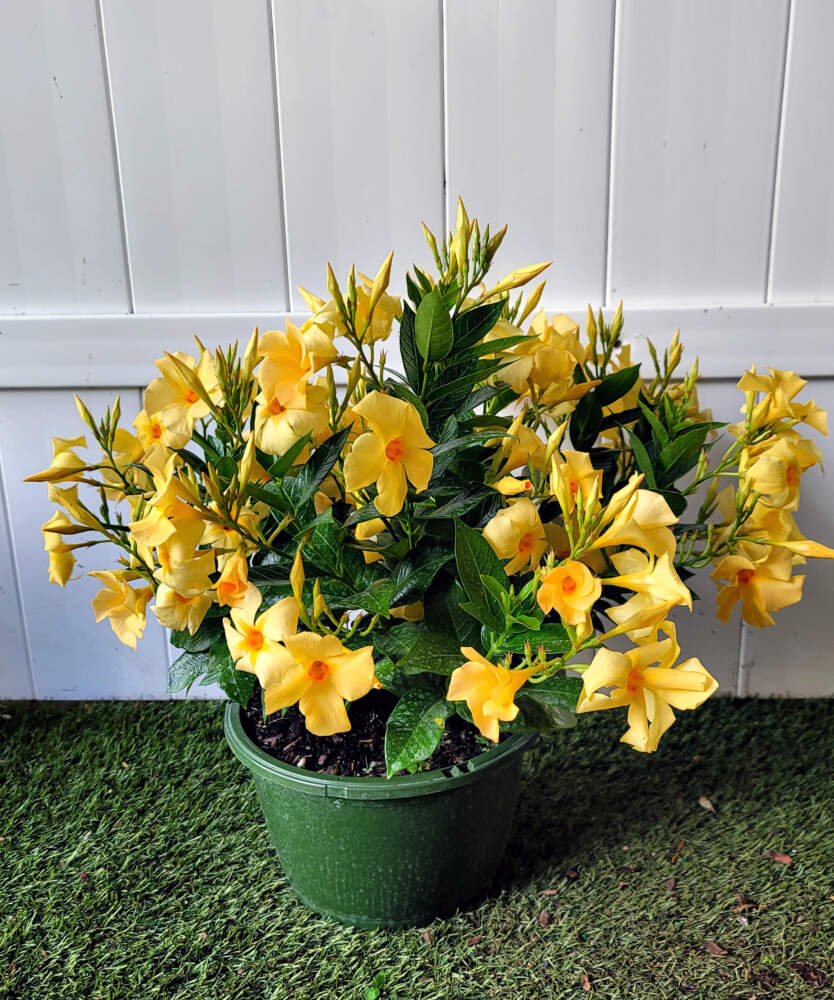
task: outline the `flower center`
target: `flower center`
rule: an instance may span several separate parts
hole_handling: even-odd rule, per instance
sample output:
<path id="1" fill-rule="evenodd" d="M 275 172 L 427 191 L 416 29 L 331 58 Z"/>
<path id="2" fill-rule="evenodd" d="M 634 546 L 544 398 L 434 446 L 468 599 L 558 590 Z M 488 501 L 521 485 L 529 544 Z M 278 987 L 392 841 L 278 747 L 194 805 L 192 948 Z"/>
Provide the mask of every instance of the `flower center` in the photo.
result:
<path id="1" fill-rule="evenodd" d="M 157 440 L 161 438 L 163 431 L 162 426 L 158 423 L 153 423 L 150 430 L 150 434 L 153 439 Z"/>
<path id="2" fill-rule="evenodd" d="M 576 582 L 573 578 L 569 577 L 565 577 L 562 581 L 562 586 L 563 592 L 572 593 L 576 588 Z"/>
<path id="3" fill-rule="evenodd" d="M 741 569 L 737 575 L 737 580 L 739 584 L 744 585 L 748 584 L 756 575 L 754 570 L 748 569 Z"/>
<path id="4" fill-rule="evenodd" d="M 186 402 L 192 404 L 198 401 L 198 396 L 193 390 L 189 389 L 185 393 L 184 397 Z"/>
<path id="5" fill-rule="evenodd" d="M 531 489 L 532 487 L 532 483 L 530 479 L 526 479 L 523 484 L 525 489 Z"/>
<path id="6" fill-rule="evenodd" d="M 248 631 L 246 638 L 246 645 L 249 650 L 256 653 L 262 649 L 264 642 L 264 637 L 262 632 L 257 629 L 252 629 Z"/>
<path id="7" fill-rule="evenodd" d="M 793 487 L 797 486 L 799 482 L 799 474 L 797 469 L 792 466 L 788 466 L 786 473 L 786 482 L 788 486 Z"/>
<path id="8" fill-rule="evenodd" d="M 637 669 L 632 669 L 629 673 L 626 684 L 627 690 L 632 694 L 641 689 L 643 682 L 641 672 Z"/>
<path id="9" fill-rule="evenodd" d="M 535 539 L 531 533 L 525 533 L 518 542 L 518 552 L 524 554 L 528 554 L 532 549 Z"/>
<path id="10" fill-rule="evenodd" d="M 279 415 L 286 412 L 286 407 L 284 407 L 276 397 L 270 403 L 268 408 L 270 413 L 273 415 Z"/>
<path id="11" fill-rule="evenodd" d="M 400 439 L 395 438 L 388 443 L 385 450 L 386 456 L 390 461 L 398 461 L 402 459 L 405 449 Z"/>
<path id="12" fill-rule="evenodd" d="M 569 491 L 571 496 L 574 497 L 579 488 L 579 482 L 573 479 L 569 479 Z"/>
<path id="13" fill-rule="evenodd" d="M 327 676 L 329 669 L 328 665 L 326 662 L 319 660 L 314 660 L 310 665 L 308 669 L 308 676 L 314 681 L 320 682 Z"/>

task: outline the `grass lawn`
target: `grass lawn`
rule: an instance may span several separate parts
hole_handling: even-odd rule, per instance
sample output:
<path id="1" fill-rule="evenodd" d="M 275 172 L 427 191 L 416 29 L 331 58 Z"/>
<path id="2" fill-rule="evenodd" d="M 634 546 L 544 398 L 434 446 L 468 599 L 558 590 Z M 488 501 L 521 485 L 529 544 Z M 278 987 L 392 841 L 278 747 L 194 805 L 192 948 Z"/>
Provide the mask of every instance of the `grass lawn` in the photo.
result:
<path id="1" fill-rule="evenodd" d="M 422 930 L 361 932 L 336 925 L 304 911 L 287 887 L 267 840 L 249 778 L 224 745 L 219 703 L 4 704 L 0 717 L 0 998 L 202 999 L 228 998 L 364 1000 L 456 1000 L 563 998 L 745 998 L 823 999 L 834 995 L 834 702 L 716 701 L 681 716 L 654 756 L 639 755 L 617 742 L 626 722 L 620 711 L 581 718 L 578 728 L 530 753 L 514 837 L 492 892 L 478 907 Z"/>

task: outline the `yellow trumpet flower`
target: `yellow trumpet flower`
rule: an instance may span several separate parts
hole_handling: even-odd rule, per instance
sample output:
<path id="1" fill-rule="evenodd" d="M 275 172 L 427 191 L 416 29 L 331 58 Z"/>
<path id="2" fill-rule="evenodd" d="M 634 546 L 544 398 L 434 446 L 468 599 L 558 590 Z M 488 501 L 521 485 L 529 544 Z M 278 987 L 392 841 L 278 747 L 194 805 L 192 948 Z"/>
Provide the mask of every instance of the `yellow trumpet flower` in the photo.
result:
<path id="1" fill-rule="evenodd" d="M 369 645 L 357 650 L 348 649 L 333 635 L 324 636 L 311 632 L 301 632 L 284 638 L 285 655 L 280 665 L 271 668 L 264 686 L 265 708 L 267 714 L 297 703 L 304 717 L 306 728 L 315 735 L 326 736 L 351 730 L 345 706 L 345 700 L 354 701 L 368 693 L 374 681 L 373 646 Z"/>
<path id="2" fill-rule="evenodd" d="M 535 671 L 531 668 L 512 670 L 491 663 L 473 647 L 461 647 L 461 652 L 467 662 L 455 669 L 451 675 L 446 698 L 451 701 L 465 701 L 479 730 L 483 736 L 495 742 L 499 739 L 499 721 L 512 721 L 518 714 L 518 706 L 514 704 L 515 694 Z"/>
<path id="3" fill-rule="evenodd" d="M 715 581 L 727 581 L 716 594 L 717 616 L 726 624 L 736 603 L 741 600 L 743 621 L 762 629 L 775 623 L 770 613 L 801 601 L 804 575 L 791 576 L 792 560 L 790 551 L 783 547 L 773 548 L 766 559 L 756 563 L 741 555 L 726 556 L 719 561 L 711 575 Z"/>
<path id="4" fill-rule="evenodd" d="M 717 683 L 696 658 L 691 658 L 675 666 L 679 651 L 673 623 L 668 622 L 661 626 L 668 637 L 660 641 L 655 640 L 638 646 L 624 654 L 606 649 L 599 649 L 583 677 L 583 687 L 576 711 L 580 713 L 628 705 L 628 730 L 620 739 L 640 752 L 654 752 L 662 735 L 676 721 L 672 709 L 689 710 L 698 707 L 717 689 Z M 611 689 L 607 695 L 602 689 Z"/>
<path id="5" fill-rule="evenodd" d="M 159 622 L 163 627 L 179 630 L 188 630 L 191 635 L 196 633 L 213 601 L 212 592 L 205 592 L 192 597 L 183 596 L 164 584 L 160 584 L 157 590 L 153 610 Z"/>
<path id="6" fill-rule="evenodd" d="M 557 611 L 563 623 L 581 628 L 584 634 L 590 634 L 590 610 L 603 593 L 600 579 L 594 576 L 586 565 L 573 559 L 547 570 L 542 577 L 541 584 L 536 596 L 538 604 L 545 613 Z"/>
<path id="7" fill-rule="evenodd" d="M 670 558 L 674 557 L 676 545 L 674 534 L 668 526 L 676 523 L 677 519 L 664 499 L 655 492 L 638 489 L 624 505 L 601 536 L 592 543 L 591 550 L 628 544 L 640 548 L 654 556 L 668 554 Z"/>
<path id="8" fill-rule="evenodd" d="M 262 595 L 255 586 L 250 586 L 241 607 L 231 609 L 230 618 L 225 618 L 223 622 L 227 645 L 237 668 L 256 675 L 265 690 L 276 672 L 290 663 L 286 651 L 281 644 L 286 637 L 296 632 L 299 607 L 295 597 L 287 597 L 277 602 L 258 616 L 258 612 L 262 601 Z M 276 710 L 267 706 L 267 712 Z"/>
<path id="9" fill-rule="evenodd" d="M 536 507 L 530 499 L 525 497 L 511 501 L 509 506 L 499 511 L 486 525 L 483 530 L 483 535 L 499 558 L 503 560 L 509 560 L 504 567 L 508 576 L 537 566 L 547 547 L 547 537 Z"/>
<path id="10" fill-rule="evenodd" d="M 235 608 L 242 608 L 250 587 L 248 580 L 248 564 L 243 550 L 238 550 L 225 561 L 221 574 L 214 586 L 218 604 L 225 605 Z"/>
<path id="11" fill-rule="evenodd" d="M 370 429 L 356 439 L 344 463 L 345 487 L 347 491 L 353 493 L 375 482 L 378 490 L 375 506 L 382 516 L 394 516 L 401 510 L 406 496 L 408 479 L 419 493 L 427 488 L 433 467 L 433 456 L 428 449 L 434 446 L 434 442 L 426 433 L 417 410 L 409 402 L 374 391 L 363 398 L 354 408 Z"/>
<path id="12" fill-rule="evenodd" d="M 136 574 L 126 571 L 92 571 L 87 574 L 105 584 L 92 600 L 92 606 L 97 623 L 108 617 L 113 632 L 122 643 L 136 650 L 137 640 L 142 637 L 146 622 L 145 609 L 153 593 L 149 586 L 138 588 L 131 587 L 127 581 L 136 578 Z"/>
<path id="13" fill-rule="evenodd" d="M 30 482 L 44 482 L 51 483 L 77 480 L 81 478 L 81 473 L 90 468 L 73 450 L 79 447 L 86 447 L 86 441 L 83 435 L 68 439 L 53 438 L 53 461 L 47 469 L 28 477 L 23 481 Z"/>
<path id="14" fill-rule="evenodd" d="M 198 362 L 190 355 L 180 352 L 175 352 L 154 362 L 162 374 L 148 385 L 144 392 L 143 403 L 145 413 L 158 415 L 161 421 L 172 433 L 190 438 L 195 421 L 209 415 L 211 409 L 194 389 L 195 379 L 209 398 L 215 401 L 219 400 L 220 392 L 213 359 L 204 349 Z M 178 363 L 191 371 L 191 378 L 186 377 Z"/>

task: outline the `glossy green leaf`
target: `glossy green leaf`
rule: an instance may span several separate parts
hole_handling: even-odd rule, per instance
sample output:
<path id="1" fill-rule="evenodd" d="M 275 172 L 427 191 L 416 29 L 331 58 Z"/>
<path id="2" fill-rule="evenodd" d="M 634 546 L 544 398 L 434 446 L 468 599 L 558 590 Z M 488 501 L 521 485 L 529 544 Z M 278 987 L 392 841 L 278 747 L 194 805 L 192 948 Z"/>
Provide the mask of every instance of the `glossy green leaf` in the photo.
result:
<path id="1" fill-rule="evenodd" d="M 458 641 L 454 638 L 443 633 L 427 632 L 419 636 L 406 655 L 397 662 L 401 670 L 412 673 L 421 673 L 426 672 L 448 676 L 464 662 Z"/>
<path id="2" fill-rule="evenodd" d="M 434 289 L 422 299 L 415 315 L 415 337 L 417 349 L 424 361 L 438 361 L 446 357 L 452 349 L 453 341 L 453 329 L 447 306 L 438 290 Z"/>
<path id="3" fill-rule="evenodd" d="M 405 374 L 412 389 L 415 393 L 420 393 L 423 370 L 423 363 L 416 345 L 415 326 L 415 313 L 406 302 L 403 306 L 403 312 L 400 319 L 400 353 Z"/>
<path id="4" fill-rule="evenodd" d="M 431 687 L 417 686 L 406 691 L 400 699 L 388 719 L 385 740 L 386 771 L 389 778 L 402 770 L 414 771 L 418 764 L 430 756 L 439 744 L 443 734 L 445 721 L 453 710 L 453 705 Z"/>
<path id="5" fill-rule="evenodd" d="M 208 651 L 195 652 L 185 651 L 171 665 L 169 669 L 166 689 L 167 693 L 173 693 L 189 689 L 193 684 L 208 668 Z"/>
<path id="6" fill-rule="evenodd" d="M 461 351 L 481 341 L 492 329 L 500 317 L 504 305 L 503 301 L 498 301 L 468 309 L 457 316 L 453 322 L 455 351 Z"/>
<path id="7" fill-rule="evenodd" d="M 225 636 L 221 634 L 212 646 L 208 655 L 208 673 L 231 701 L 244 706 L 248 703 L 253 693 L 255 679 L 254 675 L 237 669 L 227 646 Z"/>
<path id="8" fill-rule="evenodd" d="M 638 380 L 640 373 L 640 363 L 611 373 L 605 376 L 593 391 L 597 401 L 602 406 L 607 406 L 619 400 L 629 392 Z"/>
<path id="9" fill-rule="evenodd" d="M 657 488 L 654 466 L 644 444 L 630 428 L 626 428 L 630 444 L 633 451 L 639 470 L 644 473 L 646 484 L 652 489 Z"/>
<path id="10" fill-rule="evenodd" d="M 455 532 L 455 556 L 459 579 L 469 599 L 469 603 L 464 607 L 486 624 L 496 631 L 503 629 L 505 619 L 503 611 L 481 581 L 481 574 L 491 577 L 500 583 L 502 587 L 508 589 L 509 585 L 504 567 L 480 532 L 457 520 Z"/>
<path id="11" fill-rule="evenodd" d="M 548 622 L 542 624 L 538 630 L 534 630 L 522 627 L 513 629 L 501 639 L 501 651 L 523 654 L 525 647 L 525 643 L 529 640 L 534 651 L 543 645 L 549 656 L 560 655 L 569 651 L 572 646 L 567 632 L 561 623 Z"/>

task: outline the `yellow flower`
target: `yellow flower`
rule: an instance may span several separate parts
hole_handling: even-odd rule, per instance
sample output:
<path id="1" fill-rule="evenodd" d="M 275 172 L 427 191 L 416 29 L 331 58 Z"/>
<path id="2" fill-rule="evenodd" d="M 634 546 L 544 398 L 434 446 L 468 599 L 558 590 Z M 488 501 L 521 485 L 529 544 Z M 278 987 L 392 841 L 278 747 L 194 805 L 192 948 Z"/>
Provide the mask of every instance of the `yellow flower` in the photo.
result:
<path id="1" fill-rule="evenodd" d="M 374 391 L 362 399 L 354 408 L 370 429 L 358 437 L 344 462 L 345 486 L 347 491 L 353 493 L 375 482 L 379 494 L 373 503 L 382 516 L 395 516 L 402 508 L 407 491 L 406 476 L 418 492 L 423 492 L 427 487 L 433 468 L 433 455 L 427 450 L 435 445 L 426 433 L 417 410 L 408 402 Z"/>
<path id="2" fill-rule="evenodd" d="M 792 560 L 790 551 L 781 547 L 772 549 L 766 560 L 754 562 L 741 555 L 726 556 L 719 561 L 711 575 L 714 580 L 727 582 L 716 594 L 717 615 L 724 624 L 728 622 L 734 605 L 741 600 L 743 621 L 760 628 L 775 624 L 770 612 L 780 610 L 801 600 L 804 575 L 791 577 Z"/>
<path id="3" fill-rule="evenodd" d="M 69 580 L 76 561 L 72 553 L 73 546 L 65 543 L 61 533 L 74 531 L 75 526 L 62 511 L 56 511 L 49 520 L 44 523 L 41 528 L 44 540 L 44 549 L 49 555 L 49 563 L 48 578 L 50 582 L 56 583 L 63 587 Z"/>
<path id="4" fill-rule="evenodd" d="M 491 663 L 473 647 L 461 647 L 461 652 L 467 662 L 453 671 L 446 696 L 449 701 L 465 701 L 481 734 L 496 743 L 499 738 L 499 720 L 512 721 L 518 714 L 519 709 L 514 703 L 515 694 L 535 671 L 533 668 L 512 670 Z"/>
<path id="5" fill-rule="evenodd" d="M 692 609 L 692 594 L 681 580 L 668 553 L 664 552 L 661 556 L 655 559 L 636 549 L 629 549 L 622 552 L 613 554 L 610 559 L 620 575 L 602 578 L 603 584 L 621 587 L 649 597 L 655 604 L 671 602 L 676 605 L 683 604 Z"/>
<path id="6" fill-rule="evenodd" d="M 143 450 L 145 465 L 164 466 L 168 456 L 168 452 L 184 447 L 189 439 L 189 434 L 179 433 L 167 426 L 161 412 L 149 414 L 143 408 L 135 419 L 133 425 L 136 429 L 139 442 Z"/>
<path id="7" fill-rule="evenodd" d="M 374 518 L 369 520 L 361 522 L 355 526 L 355 535 L 358 542 L 374 540 L 379 533 L 385 530 L 385 522 L 380 518 Z M 365 563 L 368 564 L 381 560 L 383 555 L 379 552 L 362 549 Z"/>
<path id="8" fill-rule="evenodd" d="M 160 584 L 157 590 L 153 610 L 160 624 L 164 627 L 177 630 L 188 630 L 191 635 L 196 633 L 213 601 L 211 592 L 205 592 L 192 597 L 183 596 L 164 584 Z"/>
<path id="9" fill-rule="evenodd" d="M 136 575 L 127 571 L 92 571 L 87 574 L 105 584 L 91 601 L 96 623 L 107 617 L 114 633 L 121 642 L 135 650 L 137 646 L 137 639 L 142 637 L 146 621 L 145 609 L 152 596 L 152 589 L 147 586 L 136 589 L 130 586 L 127 580 L 136 579 Z"/>
<path id="10" fill-rule="evenodd" d="M 673 709 L 686 710 L 697 708 L 717 689 L 718 684 L 695 657 L 674 666 L 679 653 L 673 623 L 667 622 L 662 627 L 669 638 L 640 645 L 624 654 L 605 649 L 598 650 L 591 664 L 583 675 L 583 689 L 576 709 L 579 713 L 628 705 L 628 730 L 620 740 L 643 752 L 654 752 L 661 737 L 675 720 Z M 602 689 L 610 689 L 610 694 L 602 693 Z"/>
<path id="11" fill-rule="evenodd" d="M 487 447 L 497 443 L 498 450 L 493 461 L 493 465 L 499 478 L 525 466 L 538 469 L 543 468 L 546 446 L 532 429 L 522 425 L 523 412 L 515 418 L 507 431 L 507 435 L 487 443 Z"/>
<path id="12" fill-rule="evenodd" d="M 195 421 L 209 415 L 211 409 L 200 397 L 189 380 L 185 377 L 172 358 L 179 362 L 192 372 L 210 398 L 215 402 L 221 398 L 213 358 L 203 349 L 198 363 L 191 355 L 180 352 L 158 359 L 155 363 L 162 376 L 154 379 L 144 391 L 143 405 L 146 413 L 156 415 L 163 425 L 174 434 L 190 438 Z"/>
<path id="13" fill-rule="evenodd" d="M 262 595 L 256 587 L 250 586 L 241 607 L 231 609 L 231 618 L 225 618 L 223 622 L 228 649 L 238 669 L 256 674 L 263 688 L 274 681 L 274 675 L 291 662 L 281 642 L 296 631 L 299 606 L 294 597 L 287 597 L 277 602 L 258 616 L 258 612 L 262 601 Z M 275 710 L 267 707 L 268 712 Z"/>
<path id="14" fill-rule="evenodd" d="M 327 388 L 322 385 L 308 385 L 304 393 L 289 390 L 278 383 L 266 386 L 256 399 L 255 423 L 254 430 L 257 447 L 268 454 L 282 455 L 299 439 L 309 432 L 315 439 L 327 433 L 329 419 L 327 404 Z M 299 456 L 299 461 L 304 461 L 304 453 Z"/>
<path id="15" fill-rule="evenodd" d="M 594 497 L 598 497 L 602 478 L 602 470 L 593 468 L 589 453 L 568 450 L 561 453 L 556 452 L 551 461 L 551 492 L 559 501 L 564 513 L 568 514 L 575 509 L 577 492 L 581 494 L 586 503 Z"/>
<path id="16" fill-rule="evenodd" d="M 795 511 L 799 505 L 800 481 L 805 470 L 819 462 L 821 457 L 819 451 L 813 443 L 794 434 L 781 436 L 752 462 L 745 471 L 745 478 L 754 492 L 767 496 L 769 505 Z"/>
<path id="17" fill-rule="evenodd" d="M 585 633 L 590 634 L 590 610 L 601 595 L 602 591 L 601 583 L 582 562 L 570 560 L 547 570 L 542 577 L 541 584 L 536 596 L 539 605 L 545 613 L 556 611 L 565 624 L 581 627 Z"/>
<path id="18" fill-rule="evenodd" d="M 374 683 L 373 645 L 354 650 L 346 649 L 334 635 L 322 636 L 312 632 L 302 632 L 283 639 L 287 656 L 281 666 L 271 669 L 264 685 L 265 709 L 268 714 L 298 702 L 299 709 L 305 717 L 306 728 L 315 735 L 326 736 L 347 731 L 351 728 L 343 700 L 354 701 L 366 695 Z"/>
<path id="19" fill-rule="evenodd" d="M 248 564 L 243 550 L 238 550 L 225 561 L 221 574 L 214 586 L 218 604 L 238 608 L 242 608 L 250 586 L 248 580 Z"/>
<path id="20" fill-rule="evenodd" d="M 160 565 L 155 574 L 157 581 L 168 586 L 183 596 L 192 597 L 213 589 L 209 577 L 215 570 L 215 553 L 211 549 L 197 551 L 196 547 L 200 543 L 204 528 L 203 522 L 195 517 L 174 522 L 175 530 L 172 535 L 156 547 L 157 558 Z"/>
<path id="21" fill-rule="evenodd" d="M 389 609 L 391 617 L 410 622 L 415 622 L 422 621 L 425 616 L 424 602 L 419 600 L 410 604 Z"/>
<path id="22" fill-rule="evenodd" d="M 528 478 L 520 479 L 507 475 L 492 484 L 492 488 L 496 490 L 504 496 L 514 496 L 529 491 L 533 486 L 532 481 Z"/>
<path id="23" fill-rule="evenodd" d="M 483 535 L 499 558 L 506 561 L 505 570 L 508 576 L 537 566 L 547 547 L 547 539 L 537 508 L 530 499 L 525 497 L 511 501 L 509 506 L 499 511 L 487 524 L 483 530 Z"/>
<path id="24" fill-rule="evenodd" d="M 737 388 L 746 392 L 760 392 L 765 395 L 755 406 L 751 422 L 753 427 L 761 427 L 769 423 L 785 420 L 802 422 L 827 436 L 827 413 L 811 401 L 804 403 L 794 402 L 795 396 L 807 385 L 807 381 L 799 377 L 796 372 L 769 368 L 770 376 L 758 374 L 754 365 L 737 383 Z"/>
<path id="25" fill-rule="evenodd" d="M 79 447 L 87 447 L 84 435 L 69 439 L 53 438 L 53 461 L 47 469 L 28 477 L 23 481 L 30 482 L 46 482 L 51 483 L 78 480 L 82 478 L 80 474 L 90 467 L 72 450 Z"/>
<path id="26" fill-rule="evenodd" d="M 286 406 L 294 401 L 296 396 L 305 393 L 307 385 L 317 371 L 336 357 L 337 352 L 332 340 L 320 326 L 311 326 L 303 332 L 289 320 L 285 331 L 268 331 L 259 338 L 258 353 L 264 358 L 258 370 L 257 376 L 260 387 L 273 397 L 277 396 Z"/>
<path id="27" fill-rule="evenodd" d="M 217 549 L 235 550 L 242 549 L 246 551 L 253 549 L 253 543 L 240 534 L 238 528 L 257 538 L 258 524 L 266 512 L 266 505 L 257 504 L 241 508 L 234 515 L 235 525 L 206 520 L 202 543 Z M 222 568 L 232 552 L 217 552 L 218 567 Z M 216 514 L 216 504 L 212 502 L 208 508 Z"/>
<path id="28" fill-rule="evenodd" d="M 357 332 L 364 342 L 374 342 L 387 339 L 391 332 L 393 321 L 402 314 L 402 305 L 400 299 L 383 292 L 375 304 L 369 329 L 362 335 L 367 322 L 373 284 L 371 279 L 360 273 L 361 284 L 357 286 L 355 326 Z"/>
<path id="29" fill-rule="evenodd" d="M 677 519 L 664 499 L 655 492 L 638 489 L 624 505 L 601 536 L 592 543 L 591 550 L 621 545 L 631 545 L 643 549 L 651 555 L 660 556 L 666 553 L 672 559 L 676 547 L 675 538 L 668 525 L 676 523 Z"/>

